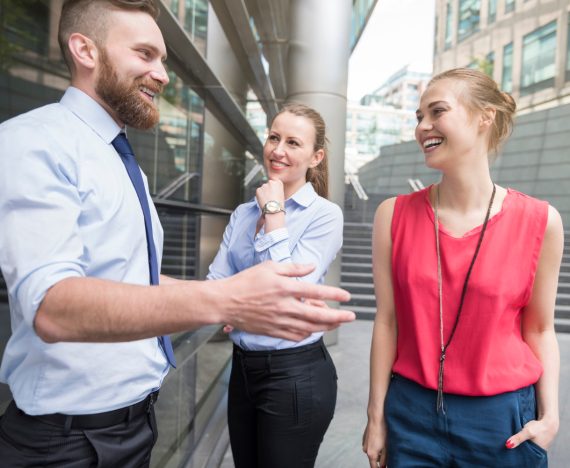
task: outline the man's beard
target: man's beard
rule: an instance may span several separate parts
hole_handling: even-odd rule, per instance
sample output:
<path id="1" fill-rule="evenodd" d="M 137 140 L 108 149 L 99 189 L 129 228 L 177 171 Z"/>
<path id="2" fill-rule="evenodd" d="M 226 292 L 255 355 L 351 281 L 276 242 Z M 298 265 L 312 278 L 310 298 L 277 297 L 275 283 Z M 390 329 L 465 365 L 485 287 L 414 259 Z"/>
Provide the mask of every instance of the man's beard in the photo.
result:
<path id="1" fill-rule="evenodd" d="M 97 80 L 95 90 L 98 95 L 115 113 L 118 118 L 125 124 L 131 127 L 143 130 L 149 129 L 155 126 L 159 120 L 159 112 L 154 103 L 141 96 L 140 87 L 146 87 L 158 95 L 162 90 L 162 84 L 149 78 L 136 78 L 130 85 L 126 80 L 120 81 L 116 71 L 104 49 L 100 49 L 100 71 Z"/>

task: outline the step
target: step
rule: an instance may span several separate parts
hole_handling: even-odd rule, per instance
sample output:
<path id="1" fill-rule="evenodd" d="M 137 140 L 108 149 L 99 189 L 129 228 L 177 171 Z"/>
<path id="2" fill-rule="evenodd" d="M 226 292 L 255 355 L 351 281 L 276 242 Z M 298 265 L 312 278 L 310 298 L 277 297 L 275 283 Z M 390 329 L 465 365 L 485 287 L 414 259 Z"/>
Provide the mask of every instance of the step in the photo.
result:
<path id="1" fill-rule="evenodd" d="M 555 308 L 555 318 L 568 319 L 570 319 L 570 305 L 557 305 Z"/>
<path id="2" fill-rule="evenodd" d="M 373 282 L 373 273 L 369 272 L 347 272 L 341 270 L 341 281 L 354 282 L 362 281 L 366 281 Z"/>
<path id="3" fill-rule="evenodd" d="M 349 281 L 345 280 L 341 280 L 341 287 L 345 288 L 354 287 L 365 287 L 372 288 L 373 286 L 373 282 L 369 281 L 365 278 L 352 278 L 354 279 Z"/>
<path id="4" fill-rule="evenodd" d="M 369 272 L 364 273 L 354 272 L 349 272 L 343 271 L 340 276 L 348 276 L 356 278 L 360 278 L 364 279 L 366 278 L 372 280 L 374 277 L 372 273 L 367 273 Z"/>
<path id="5" fill-rule="evenodd" d="M 372 255 L 372 249 L 371 245 L 348 245 L 344 244 L 342 249 L 343 253 L 348 254 L 363 254 Z"/>
<path id="6" fill-rule="evenodd" d="M 341 274 L 362 273 L 367 273 L 372 274 L 372 265 L 364 263 L 356 263 L 342 262 L 341 269 Z"/>
<path id="7" fill-rule="evenodd" d="M 365 228 L 361 228 L 359 229 L 355 228 L 351 228 L 349 229 L 345 228 L 343 231 L 343 235 L 344 237 L 365 238 L 371 238 L 372 236 L 372 231 Z"/>
<path id="8" fill-rule="evenodd" d="M 376 314 L 376 307 L 354 306 L 342 306 L 341 309 L 349 310 L 354 312 L 357 320 L 367 320 L 374 321 Z"/>
<path id="9" fill-rule="evenodd" d="M 346 304 L 349 308 L 355 306 L 363 306 L 375 308 L 376 306 L 376 300 L 374 294 L 368 294 L 356 293 L 351 295 L 351 300 Z"/>
<path id="10" fill-rule="evenodd" d="M 556 297 L 556 304 L 557 306 L 562 305 L 570 305 L 570 294 L 566 293 L 558 293 Z"/>
<path id="11" fill-rule="evenodd" d="M 193 268 L 189 268 L 181 269 L 180 267 L 174 268 L 176 267 L 166 267 L 161 269 L 161 274 L 171 277 L 175 278 L 191 280 L 192 279 L 197 279 L 197 271 Z"/>
<path id="12" fill-rule="evenodd" d="M 372 247 L 371 239 L 360 239 L 346 238 L 346 236 L 343 240 L 343 248 L 350 248 L 362 251 L 362 250 L 366 251 L 366 250 L 370 251 Z"/>
<path id="13" fill-rule="evenodd" d="M 345 282 L 341 282 L 340 287 L 347 290 L 352 294 L 374 294 L 374 285 L 371 283 L 359 283 Z"/>
<path id="14" fill-rule="evenodd" d="M 564 319 L 560 318 L 560 319 L 556 318 L 555 321 L 555 329 L 557 333 L 570 333 L 570 319 Z"/>
<path id="15" fill-rule="evenodd" d="M 343 240 L 345 244 L 347 243 L 362 244 L 366 243 L 367 245 L 371 245 L 372 238 L 372 234 L 360 233 L 349 233 L 343 232 Z"/>
<path id="16" fill-rule="evenodd" d="M 197 245 L 190 243 L 185 244 L 176 245 L 168 244 L 163 245 L 163 255 L 170 254 L 181 256 L 185 252 L 187 256 L 195 256 L 197 251 Z"/>
<path id="17" fill-rule="evenodd" d="M 347 227 L 360 227 L 367 228 L 371 230 L 373 226 L 373 223 L 352 222 L 351 222 L 344 222 L 344 226 Z"/>
<path id="18" fill-rule="evenodd" d="M 372 258 L 372 254 L 359 254 L 351 253 L 345 254 L 343 250 L 343 259 L 345 258 L 349 258 L 355 260 L 359 260 L 366 261 L 371 264 Z"/>

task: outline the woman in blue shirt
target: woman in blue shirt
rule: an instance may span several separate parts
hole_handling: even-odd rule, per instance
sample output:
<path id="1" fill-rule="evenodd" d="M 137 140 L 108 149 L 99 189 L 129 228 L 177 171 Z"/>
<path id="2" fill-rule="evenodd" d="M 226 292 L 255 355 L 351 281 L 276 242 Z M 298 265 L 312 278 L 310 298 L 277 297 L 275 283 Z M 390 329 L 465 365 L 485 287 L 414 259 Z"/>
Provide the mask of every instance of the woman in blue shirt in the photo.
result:
<path id="1" fill-rule="evenodd" d="M 343 216 L 340 208 L 328 200 L 328 177 L 325 123 L 318 112 L 302 104 L 288 104 L 272 120 L 263 155 L 268 181 L 257 189 L 255 199 L 241 205 L 235 210 L 225 231 L 219 251 L 209 270 L 208 279 L 224 278 L 266 260 L 315 264 L 315 271 L 299 280 L 322 283 L 327 270 L 342 245 Z M 292 468 L 313 467 L 320 444 L 334 413 L 337 389 L 335 368 L 322 339 L 323 332 L 315 333 L 299 342 L 251 334 L 235 329 L 230 331 L 230 337 L 234 343 L 233 364 L 229 387 L 228 415 L 231 446 L 236 468 Z"/>

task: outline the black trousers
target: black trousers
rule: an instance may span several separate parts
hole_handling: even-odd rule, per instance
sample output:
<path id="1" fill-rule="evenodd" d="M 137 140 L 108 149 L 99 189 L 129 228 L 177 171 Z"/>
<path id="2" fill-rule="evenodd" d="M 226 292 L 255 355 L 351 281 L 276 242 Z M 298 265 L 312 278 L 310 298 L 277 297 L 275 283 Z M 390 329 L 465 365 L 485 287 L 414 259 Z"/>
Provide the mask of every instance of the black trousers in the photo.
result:
<path id="1" fill-rule="evenodd" d="M 235 468 L 310 468 L 314 466 L 320 444 L 333 416 L 336 403 L 337 385 L 336 370 L 322 339 L 315 343 L 297 348 L 273 351 L 245 351 L 234 345 L 233 364 L 230 380 L 228 405 L 229 433 Z"/>
<path id="2" fill-rule="evenodd" d="M 54 467 L 77 468 L 95 467 L 100 468 L 136 468 L 149 466 L 151 450 L 156 440 L 157 432 L 153 406 L 149 405 L 147 410 L 137 412 L 132 418 L 127 415 L 125 421 L 111 426 L 86 429 L 71 427 L 49 421 L 39 416 L 29 416 L 17 408 L 13 400 L 0 420 L 0 466 L 9 468 Z"/>

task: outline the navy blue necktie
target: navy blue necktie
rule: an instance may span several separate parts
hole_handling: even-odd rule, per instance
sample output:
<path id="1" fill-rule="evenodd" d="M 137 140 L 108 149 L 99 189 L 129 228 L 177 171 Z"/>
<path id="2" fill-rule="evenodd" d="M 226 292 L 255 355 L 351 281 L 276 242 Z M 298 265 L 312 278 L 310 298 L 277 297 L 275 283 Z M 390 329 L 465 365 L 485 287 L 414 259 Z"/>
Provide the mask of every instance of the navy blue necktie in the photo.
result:
<path id="1" fill-rule="evenodd" d="M 112 142 L 112 144 L 121 157 L 138 197 L 144 216 L 145 229 L 147 242 L 148 257 L 151 285 L 158 285 L 159 281 L 158 262 L 153 237 L 152 226 L 149 205 L 139 165 L 136 160 L 132 149 L 124 133 L 120 133 Z M 169 336 L 161 336 L 157 338 L 170 364 L 175 368 L 176 364 L 172 344 Z"/>

